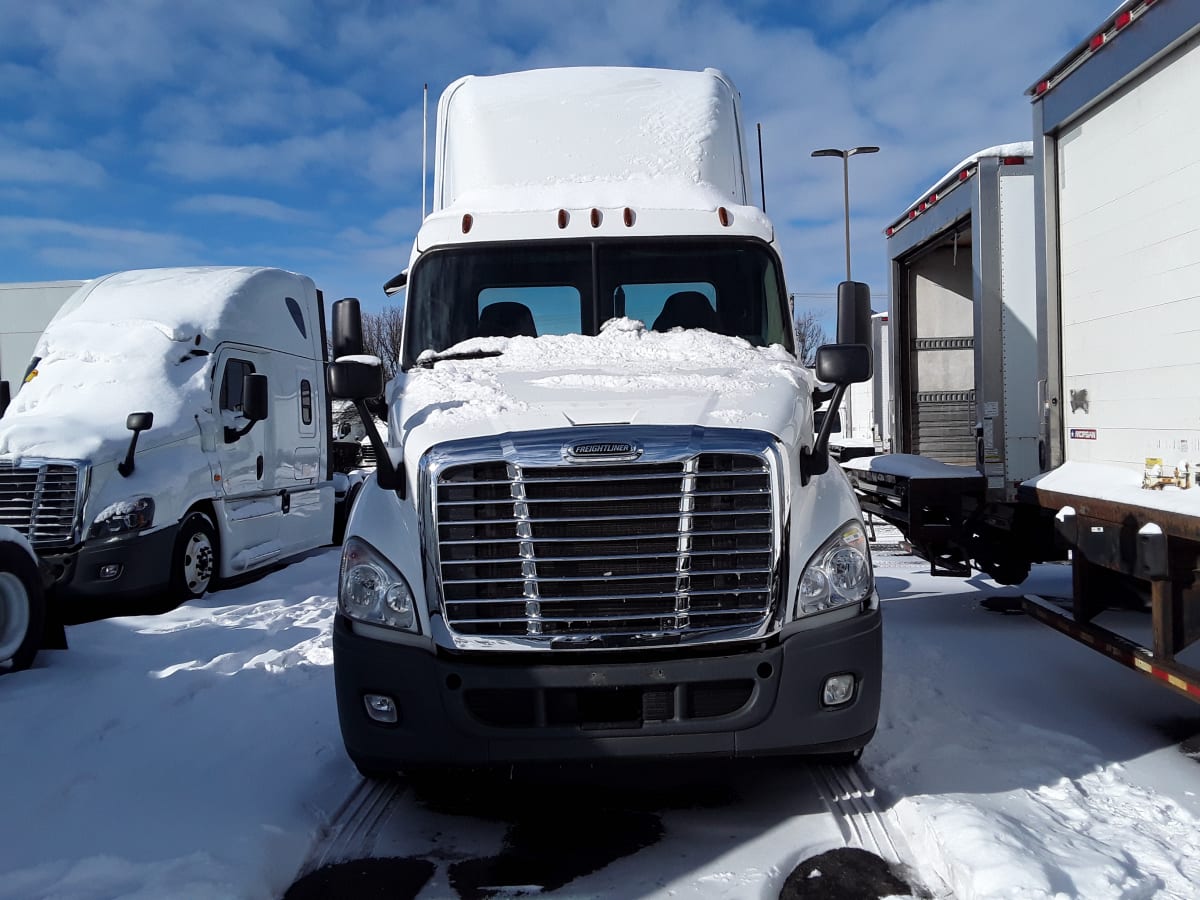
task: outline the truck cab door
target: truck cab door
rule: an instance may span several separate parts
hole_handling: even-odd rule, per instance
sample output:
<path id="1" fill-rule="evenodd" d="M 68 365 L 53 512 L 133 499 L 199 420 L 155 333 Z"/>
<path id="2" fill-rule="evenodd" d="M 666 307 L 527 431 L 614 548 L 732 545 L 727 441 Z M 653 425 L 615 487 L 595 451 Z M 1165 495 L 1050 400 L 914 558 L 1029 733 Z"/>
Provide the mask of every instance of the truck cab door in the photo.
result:
<path id="1" fill-rule="evenodd" d="M 273 422 L 270 416 L 241 433 L 248 423 L 242 414 L 243 380 L 246 374 L 269 374 L 269 357 L 265 353 L 242 347 L 227 347 L 218 356 L 214 403 L 218 419 L 217 456 L 224 510 L 221 539 L 222 571 L 234 574 L 264 564 L 281 554 L 277 538 L 282 505 L 275 484 L 276 474 L 271 455 Z"/>

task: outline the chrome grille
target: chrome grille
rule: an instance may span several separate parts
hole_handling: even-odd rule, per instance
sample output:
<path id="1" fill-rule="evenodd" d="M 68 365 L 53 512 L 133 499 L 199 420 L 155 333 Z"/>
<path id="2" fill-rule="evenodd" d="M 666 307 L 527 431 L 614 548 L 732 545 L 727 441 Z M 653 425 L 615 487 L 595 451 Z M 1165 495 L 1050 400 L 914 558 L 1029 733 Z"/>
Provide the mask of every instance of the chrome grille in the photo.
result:
<path id="1" fill-rule="evenodd" d="M 74 536 L 78 490 L 78 470 L 71 464 L 50 463 L 17 466 L 10 462 L 0 461 L 0 524 L 11 527 L 26 537 L 35 548 L 51 547 L 71 544 Z"/>
<path id="2" fill-rule="evenodd" d="M 524 637 L 541 639 L 678 634 L 760 625 L 768 616 L 772 602 L 775 540 L 770 470 L 764 457 L 747 453 L 704 452 L 683 461 L 550 466 L 526 466 L 501 460 L 444 467 L 434 481 L 441 590 L 447 625 L 458 634 L 485 637 Z"/>

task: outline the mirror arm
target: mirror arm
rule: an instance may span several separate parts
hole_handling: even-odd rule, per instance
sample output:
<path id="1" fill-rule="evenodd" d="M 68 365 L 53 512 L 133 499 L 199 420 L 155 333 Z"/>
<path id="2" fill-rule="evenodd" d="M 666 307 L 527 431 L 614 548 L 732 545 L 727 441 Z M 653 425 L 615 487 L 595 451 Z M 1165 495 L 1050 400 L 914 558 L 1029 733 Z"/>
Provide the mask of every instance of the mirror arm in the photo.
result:
<path id="1" fill-rule="evenodd" d="M 120 475 L 127 478 L 133 473 L 135 467 L 134 460 L 134 456 L 140 431 L 134 431 L 129 444 L 125 458 L 118 464 L 117 468 Z"/>
<path id="2" fill-rule="evenodd" d="M 254 426 L 258 420 L 248 420 L 246 425 L 239 429 L 235 429 L 229 426 L 224 426 L 224 443 L 230 443 L 235 442 L 248 433 Z"/>
<path id="3" fill-rule="evenodd" d="M 402 461 L 399 468 L 394 466 L 386 445 L 376 426 L 374 417 L 367 408 L 365 399 L 355 399 L 353 403 L 360 416 L 368 437 L 375 452 L 377 481 L 382 488 L 394 490 L 402 501 L 406 498 L 406 479 Z"/>
<path id="4" fill-rule="evenodd" d="M 812 396 L 814 407 L 814 411 L 827 401 L 834 397 L 836 390 L 836 386 L 832 386 L 827 388 L 814 387 Z"/>
<path id="5" fill-rule="evenodd" d="M 824 474 L 828 469 L 829 462 L 828 445 L 834 417 L 840 407 L 843 396 L 847 388 L 846 384 L 838 384 L 832 390 L 832 399 L 830 407 L 826 414 L 820 430 L 815 439 L 811 450 L 803 451 L 801 458 L 801 483 L 806 486 L 812 475 Z"/>

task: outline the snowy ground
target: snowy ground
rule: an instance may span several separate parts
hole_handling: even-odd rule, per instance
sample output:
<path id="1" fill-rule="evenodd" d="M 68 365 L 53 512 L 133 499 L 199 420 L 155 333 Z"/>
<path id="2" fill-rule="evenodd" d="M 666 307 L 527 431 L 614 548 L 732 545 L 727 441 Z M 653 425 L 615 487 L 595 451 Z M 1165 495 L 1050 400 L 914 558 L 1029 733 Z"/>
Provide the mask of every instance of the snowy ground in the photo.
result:
<path id="1" fill-rule="evenodd" d="M 1185 898 L 1200 895 L 1200 765 L 1187 755 L 1200 731 L 1200 708 L 1022 615 L 987 613 L 977 600 L 997 591 L 987 580 L 931 579 L 922 563 L 879 544 L 876 556 L 878 587 L 885 600 L 885 695 L 879 732 L 851 781 L 829 768 L 779 764 L 625 776 L 617 783 L 573 784 L 570 805 L 556 786 L 517 782 L 518 797 L 497 788 L 472 802 L 439 805 L 404 787 L 366 788 L 342 753 L 334 703 L 330 642 L 337 551 L 331 548 L 257 580 L 159 616 L 110 619 L 69 628 L 70 651 L 44 651 L 34 669 L 0 678 L 0 898 L 280 898 L 303 868 L 359 850 L 406 857 L 423 897 L 487 896 L 504 853 L 522 840 L 553 858 L 617 833 L 625 844 L 547 884 L 553 896 L 778 897 L 785 878 L 802 859 L 886 832 L 871 850 L 895 846 L 927 895 L 969 897 Z M 1037 570 L 1026 589 L 1062 595 L 1070 586 L 1063 566 Z M 344 833 L 328 827 L 334 821 L 355 826 Z"/>

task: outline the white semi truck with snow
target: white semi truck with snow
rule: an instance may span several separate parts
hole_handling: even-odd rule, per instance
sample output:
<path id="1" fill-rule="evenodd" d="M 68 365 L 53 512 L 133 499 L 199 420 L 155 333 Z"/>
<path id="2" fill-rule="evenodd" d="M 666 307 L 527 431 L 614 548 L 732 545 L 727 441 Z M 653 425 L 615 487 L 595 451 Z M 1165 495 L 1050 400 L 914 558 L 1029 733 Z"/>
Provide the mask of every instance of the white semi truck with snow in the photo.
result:
<path id="1" fill-rule="evenodd" d="M 325 326 L 320 293 L 308 277 L 270 268 L 216 267 L 120 272 L 90 281 L 71 296 L 40 337 L 23 386 L 0 416 L 0 524 L 21 533 L 38 555 L 46 588 L 64 596 L 149 595 L 169 590 L 178 598 L 200 597 L 216 579 L 245 573 L 332 541 L 335 497 L 330 465 L 330 415 L 325 384 Z"/>
<path id="2" fill-rule="evenodd" d="M 433 210 L 417 233 L 407 280 L 401 373 L 388 385 L 387 437 L 374 433 L 378 466 L 353 507 L 345 541 L 333 642 L 339 719 L 349 757 L 368 776 L 413 769 L 573 758 L 822 753 L 855 757 L 875 732 L 881 677 L 881 623 L 866 537 L 854 493 L 813 428 L 814 378 L 793 355 L 792 324 L 773 225 L 752 202 L 737 92 L 719 71 L 581 68 L 462 78 L 445 89 L 438 107 Z M 362 401 L 383 387 L 379 360 L 362 356 L 357 305 L 335 304 L 331 387 L 335 396 Z M 870 349 L 858 342 L 822 348 L 815 369 L 837 405 L 848 384 L 870 378 Z M 865 285 L 841 288 L 867 316 Z"/>
<path id="3" fill-rule="evenodd" d="M 1029 504 L 1055 517 L 1059 539 L 1071 553 L 1074 578 L 1073 615 L 1035 599 L 1026 600 L 1026 609 L 1054 626 L 1193 699 L 1200 699 L 1200 673 L 1193 650 L 1200 633 L 1200 497 L 1195 475 L 1200 453 L 1200 129 L 1194 110 L 1200 95 L 1200 5 L 1182 0 L 1126 2 L 1033 86 L 1034 168 L 1037 190 L 1035 251 L 1044 401 L 1040 436 L 1054 470 L 1021 488 Z M 1109 604 L 1122 590 L 1142 597 L 1152 611 L 1149 640 L 1104 628 Z"/>
<path id="4" fill-rule="evenodd" d="M 1029 142 L 989 147 L 962 160 L 886 228 L 891 274 L 891 301 L 888 327 L 891 350 L 892 453 L 845 463 L 865 509 L 900 528 L 916 552 L 929 561 L 934 574 L 963 575 L 978 567 L 1004 584 L 1019 583 L 1028 575 L 1031 561 L 1055 556 L 1050 518 L 1017 501 L 1018 485 L 1047 468 L 1046 448 L 1041 438 L 1034 248 L 1035 183 L 1032 146 Z"/>

